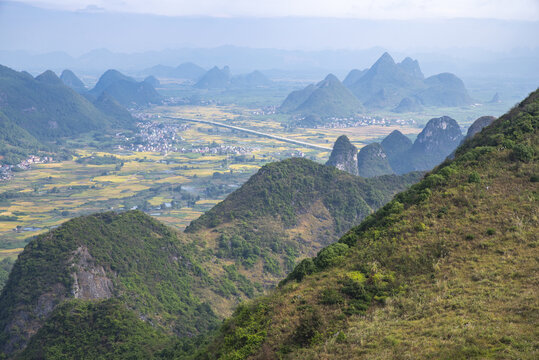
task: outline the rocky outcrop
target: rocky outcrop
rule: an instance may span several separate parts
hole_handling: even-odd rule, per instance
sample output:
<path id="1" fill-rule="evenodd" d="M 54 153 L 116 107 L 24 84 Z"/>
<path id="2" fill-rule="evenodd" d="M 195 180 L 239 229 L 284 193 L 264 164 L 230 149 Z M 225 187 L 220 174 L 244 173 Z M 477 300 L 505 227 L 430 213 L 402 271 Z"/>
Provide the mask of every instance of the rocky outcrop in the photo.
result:
<path id="1" fill-rule="evenodd" d="M 357 149 L 350 141 L 346 135 L 341 135 L 336 141 L 329 159 L 326 165 L 335 167 L 340 170 L 345 171 L 349 173 L 354 175 L 358 175 L 358 154 Z"/>
<path id="2" fill-rule="evenodd" d="M 460 127 L 455 120 L 447 116 L 431 119 L 416 139 L 410 150 L 397 157 L 393 162 L 393 168 L 397 174 L 401 174 L 413 171 L 423 171 L 432 169 L 446 159 L 457 147 L 460 143 L 463 137 Z"/>
<path id="3" fill-rule="evenodd" d="M 473 136 L 482 131 L 483 128 L 490 125 L 495 119 L 496 121 L 496 117 L 490 116 L 483 116 L 474 121 L 474 122 L 468 129 L 466 137 L 463 139 L 466 140 L 472 138 Z"/>
<path id="4" fill-rule="evenodd" d="M 73 273 L 73 282 L 72 293 L 73 297 L 87 300 L 92 299 L 104 299 L 112 297 L 114 288 L 112 280 L 110 279 L 102 266 L 96 264 L 94 258 L 89 254 L 88 250 L 85 246 L 81 246 L 75 251 L 73 259 L 77 261 L 71 265 L 76 269 Z"/>

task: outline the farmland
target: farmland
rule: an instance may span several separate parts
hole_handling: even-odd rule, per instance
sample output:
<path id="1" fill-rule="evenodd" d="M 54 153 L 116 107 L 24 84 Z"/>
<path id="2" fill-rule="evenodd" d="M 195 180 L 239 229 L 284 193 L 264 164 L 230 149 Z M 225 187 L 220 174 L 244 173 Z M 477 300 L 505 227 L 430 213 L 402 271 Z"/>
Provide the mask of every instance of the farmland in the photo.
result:
<path id="1" fill-rule="evenodd" d="M 294 156 L 302 156 L 324 163 L 329 155 L 329 151 L 314 149 L 207 124 L 181 122 L 169 119 L 164 116 L 210 120 L 323 146 L 330 147 L 339 135 L 346 134 L 358 148 L 386 135 L 396 128 L 408 135 L 417 134 L 421 129 L 416 126 L 382 126 L 377 125 L 340 129 L 285 129 L 277 117 L 251 115 L 256 110 L 232 105 L 222 106 L 156 106 L 138 115 L 157 129 L 165 129 L 154 142 L 161 143 L 168 141 L 172 145 L 165 150 L 154 145 L 140 145 L 135 149 L 126 144 L 138 134 L 90 134 L 70 141 L 74 155 L 72 160 L 33 165 L 30 170 L 17 172 L 12 180 L 0 183 L 0 249 L 22 249 L 30 237 L 55 227 L 73 217 L 106 210 L 140 209 L 168 224 L 181 229 L 241 185 L 264 164 Z M 8 253 L 13 257 L 17 250 Z"/>

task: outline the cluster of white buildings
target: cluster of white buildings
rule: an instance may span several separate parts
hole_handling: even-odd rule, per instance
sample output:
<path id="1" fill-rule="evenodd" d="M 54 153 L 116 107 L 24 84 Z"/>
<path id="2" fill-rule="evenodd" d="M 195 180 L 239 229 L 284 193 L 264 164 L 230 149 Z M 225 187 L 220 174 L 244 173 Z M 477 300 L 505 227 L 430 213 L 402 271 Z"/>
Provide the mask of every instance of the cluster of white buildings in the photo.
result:
<path id="1" fill-rule="evenodd" d="M 186 130 L 191 126 L 188 124 L 170 124 L 154 122 L 142 122 L 137 124 L 138 132 L 135 138 L 129 138 L 122 134 L 116 134 L 116 137 L 121 139 L 128 145 L 120 145 L 116 147 L 120 150 L 128 150 L 138 152 L 159 152 L 165 154 L 174 151 L 179 151 L 178 142 L 184 140 L 178 133 Z"/>
<path id="2" fill-rule="evenodd" d="M 192 148 L 191 149 L 181 148 L 179 152 L 184 153 L 192 153 L 211 154 L 224 155 L 228 154 L 237 155 L 245 155 L 249 154 L 258 149 L 249 148 L 251 147 L 238 146 L 224 145 L 220 144 L 215 146 L 207 146 Z"/>
<path id="3" fill-rule="evenodd" d="M 357 116 L 359 117 L 341 118 L 333 117 L 328 119 L 327 123 L 323 125 L 319 125 L 314 128 L 344 128 L 365 126 L 374 125 L 390 126 L 391 125 L 414 125 L 415 121 L 411 119 L 397 119 L 381 117 L 363 116 Z"/>
<path id="4" fill-rule="evenodd" d="M 23 170 L 27 170 L 34 164 L 40 164 L 53 162 L 53 158 L 49 156 L 39 157 L 31 154 L 28 158 L 15 165 L 9 165 L 5 164 L 0 166 L 0 181 L 4 181 L 9 180 L 13 178 L 13 169 L 16 168 Z"/>

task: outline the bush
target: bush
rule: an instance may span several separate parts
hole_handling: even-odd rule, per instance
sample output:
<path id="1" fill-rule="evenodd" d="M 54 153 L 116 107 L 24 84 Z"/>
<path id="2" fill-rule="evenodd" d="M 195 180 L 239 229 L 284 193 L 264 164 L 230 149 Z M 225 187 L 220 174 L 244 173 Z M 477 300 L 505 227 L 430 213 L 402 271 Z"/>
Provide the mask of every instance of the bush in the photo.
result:
<path id="1" fill-rule="evenodd" d="M 310 314 L 305 316 L 300 319 L 300 323 L 294 332 L 293 337 L 293 342 L 301 346 L 309 345 L 311 341 L 315 336 L 322 325 L 320 317 L 315 311 Z"/>
<path id="2" fill-rule="evenodd" d="M 294 280 L 301 281 L 304 277 L 313 273 L 316 271 L 316 267 L 312 259 L 311 258 L 307 258 L 307 259 L 302 260 L 294 269 L 289 275 L 286 280 Z"/>
<path id="3" fill-rule="evenodd" d="M 416 224 L 414 228 L 415 228 L 415 230 L 419 232 L 421 231 L 425 231 L 426 229 L 426 225 L 424 223 L 420 222 Z"/>
<path id="4" fill-rule="evenodd" d="M 513 147 L 512 157 L 514 160 L 518 160 L 524 162 L 528 162 L 532 160 L 534 156 L 534 149 L 531 147 L 527 145 L 523 144 L 518 144 Z"/>
<path id="5" fill-rule="evenodd" d="M 469 183 L 479 183 L 481 182 L 481 178 L 479 174 L 478 173 L 474 171 L 469 175 L 468 180 Z"/>
<path id="6" fill-rule="evenodd" d="M 341 243 L 334 243 L 323 249 L 319 252 L 317 256 L 314 260 L 314 263 L 318 269 L 323 269 L 330 266 L 335 264 L 340 258 L 342 256 L 346 253 L 349 247 L 345 244 Z"/>
<path id="7" fill-rule="evenodd" d="M 325 289 L 321 292 L 320 297 L 320 303 L 326 305 L 330 305 L 341 304 L 344 300 L 341 294 L 334 289 Z"/>

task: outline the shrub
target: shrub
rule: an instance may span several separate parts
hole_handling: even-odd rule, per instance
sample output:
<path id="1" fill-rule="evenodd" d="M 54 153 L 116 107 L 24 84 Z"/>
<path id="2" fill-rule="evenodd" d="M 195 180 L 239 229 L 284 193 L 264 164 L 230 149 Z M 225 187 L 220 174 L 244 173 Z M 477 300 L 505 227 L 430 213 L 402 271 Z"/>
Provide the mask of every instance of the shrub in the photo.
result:
<path id="1" fill-rule="evenodd" d="M 420 222 L 416 224 L 414 228 L 415 228 L 415 230 L 419 232 L 421 231 L 425 231 L 426 229 L 426 225 L 424 223 Z"/>
<path id="2" fill-rule="evenodd" d="M 316 267 L 311 258 L 307 258 L 307 259 L 302 260 L 294 269 L 289 275 L 286 280 L 295 280 L 300 281 L 306 276 L 315 272 L 316 271 Z"/>
<path id="3" fill-rule="evenodd" d="M 334 289 L 325 289 L 321 292 L 320 297 L 320 303 L 326 305 L 330 305 L 341 304 L 344 300 L 341 294 Z"/>
<path id="4" fill-rule="evenodd" d="M 322 325 L 320 317 L 315 311 L 310 314 L 305 316 L 300 319 L 300 323 L 294 332 L 293 337 L 293 342 L 297 344 L 302 346 L 309 345 L 311 341 L 315 336 Z"/>
<path id="5" fill-rule="evenodd" d="M 528 162 L 532 160 L 534 156 L 534 149 L 531 147 L 527 145 L 523 144 L 518 144 L 514 146 L 512 154 L 512 159 L 524 162 Z"/>
<path id="6" fill-rule="evenodd" d="M 474 171 L 469 175 L 468 180 L 469 183 L 480 183 L 481 181 L 480 175 L 476 172 Z"/>
<path id="7" fill-rule="evenodd" d="M 437 174 L 434 174 L 427 176 L 423 182 L 423 184 L 426 186 L 424 187 L 432 188 L 442 184 L 446 181 L 445 180 L 444 176 Z"/>
<path id="8" fill-rule="evenodd" d="M 314 260 L 314 263 L 318 269 L 323 269 L 330 266 L 335 264 L 340 258 L 342 256 L 346 253 L 349 247 L 345 244 L 341 243 L 334 243 L 323 249 L 319 252 L 317 256 Z"/>
<path id="9" fill-rule="evenodd" d="M 496 233 L 495 229 L 491 228 L 488 228 L 486 232 L 488 236 L 489 235 L 490 236 L 495 234 Z"/>

